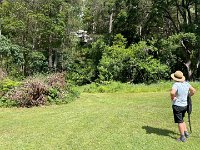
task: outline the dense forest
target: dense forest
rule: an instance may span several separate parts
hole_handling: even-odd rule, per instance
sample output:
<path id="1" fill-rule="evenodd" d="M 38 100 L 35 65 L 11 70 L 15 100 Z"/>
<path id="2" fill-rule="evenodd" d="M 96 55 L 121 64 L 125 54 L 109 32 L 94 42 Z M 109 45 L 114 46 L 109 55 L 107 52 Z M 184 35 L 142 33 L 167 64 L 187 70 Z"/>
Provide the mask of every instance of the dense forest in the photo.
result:
<path id="1" fill-rule="evenodd" d="M 198 80 L 200 77 L 200 70 L 199 66 L 200 60 L 200 0 L 103 0 L 99 1 L 95 0 L 0 0 L 0 76 L 8 76 L 16 78 L 25 78 L 39 73 L 46 74 L 58 72 L 64 72 L 68 79 L 78 85 L 88 84 L 94 82 L 115 81 L 135 83 L 150 83 L 162 80 L 168 80 L 171 72 L 178 70 L 182 70 L 188 80 Z"/>

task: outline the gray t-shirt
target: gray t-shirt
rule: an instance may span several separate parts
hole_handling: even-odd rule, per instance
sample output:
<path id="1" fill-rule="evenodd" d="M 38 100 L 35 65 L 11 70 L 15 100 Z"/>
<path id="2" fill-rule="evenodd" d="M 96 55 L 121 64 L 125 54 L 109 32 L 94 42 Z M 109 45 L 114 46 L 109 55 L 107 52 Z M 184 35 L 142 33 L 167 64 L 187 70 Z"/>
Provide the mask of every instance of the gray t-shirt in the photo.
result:
<path id="1" fill-rule="evenodd" d="M 176 99 L 177 100 L 173 101 L 173 105 L 180 106 L 187 106 L 187 98 L 189 89 L 191 85 L 187 82 L 175 82 L 172 87 L 172 89 L 176 89 Z"/>

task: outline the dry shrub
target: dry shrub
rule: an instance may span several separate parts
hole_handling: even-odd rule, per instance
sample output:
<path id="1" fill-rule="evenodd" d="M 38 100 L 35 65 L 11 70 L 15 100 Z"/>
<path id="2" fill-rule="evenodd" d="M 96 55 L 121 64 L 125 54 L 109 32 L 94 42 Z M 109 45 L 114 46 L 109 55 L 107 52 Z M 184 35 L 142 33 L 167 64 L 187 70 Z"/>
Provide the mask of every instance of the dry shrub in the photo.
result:
<path id="1" fill-rule="evenodd" d="M 63 72 L 61 73 L 55 73 L 48 76 L 47 81 L 47 85 L 50 87 L 48 95 L 48 99 L 50 102 L 54 102 L 56 101 L 56 103 L 63 103 L 63 101 L 66 101 L 65 96 L 68 92 L 70 92 L 68 88 L 67 83 L 65 79 L 65 73 Z M 59 98 L 59 101 L 56 100 L 58 100 Z"/>
<path id="2" fill-rule="evenodd" d="M 7 76 L 6 71 L 5 73 L 1 67 L 0 70 L 0 80 L 1 80 Z"/>
<path id="3" fill-rule="evenodd" d="M 11 100 L 17 103 L 17 106 L 22 107 L 28 107 L 39 106 L 47 104 L 52 103 L 60 104 L 67 103 L 72 100 L 77 96 L 77 92 L 72 89 L 71 85 L 67 85 L 65 78 L 65 74 L 63 73 L 57 73 L 46 76 L 38 76 L 34 78 L 30 77 L 24 81 L 21 85 L 7 92 L 6 97 L 9 100 Z"/>
<path id="4" fill-rule="evenodd" d="M 12 91 L 11 91 L 7 94 L 7 98 L 11 99 L 12 100 L 16 100 L 20 107 L 30 107 L 44 105 L 46 102 L 46 96 L 45 96 L 48 91 L 48 88 L 43 81 L 36 79 L 28 79 L 28 80 L 24 82 L 25 83 L 21 86 L 17 88 Z"/>
<path id="5" fill-rule="evenodd" d="M 66 87 L 65 74 L 66 73 L 57 73 L 53 74 L 48 77 L 47 82 L 48 86 L 52 87 L 53 88 L 60 89 L 64 89 Z"/>

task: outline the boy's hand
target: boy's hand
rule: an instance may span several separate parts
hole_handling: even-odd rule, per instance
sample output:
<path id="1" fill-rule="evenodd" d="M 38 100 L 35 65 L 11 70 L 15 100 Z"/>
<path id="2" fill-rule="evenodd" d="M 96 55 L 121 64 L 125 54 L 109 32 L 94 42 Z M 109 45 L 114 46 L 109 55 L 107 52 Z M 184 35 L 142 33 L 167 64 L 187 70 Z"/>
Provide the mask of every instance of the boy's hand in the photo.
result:
<path id="1" fill-rule="evenodd" d="M 176 101 L 178 99 L 175 97 L 171 100 Z"/>

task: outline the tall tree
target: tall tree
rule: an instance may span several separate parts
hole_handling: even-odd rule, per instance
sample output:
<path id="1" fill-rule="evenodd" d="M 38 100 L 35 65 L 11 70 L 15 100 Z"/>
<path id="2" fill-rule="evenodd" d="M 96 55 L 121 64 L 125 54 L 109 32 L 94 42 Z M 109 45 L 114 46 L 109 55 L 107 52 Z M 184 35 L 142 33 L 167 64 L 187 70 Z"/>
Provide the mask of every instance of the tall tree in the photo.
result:
<path id="1" fill-rule="evenodd" d="M 63 58 L 62 54 L 66 52 L 67 47 L 70 47 L 70 42 L 68 42 L 70 39 L 70 33 L 78 28 L 80 24 L 80 15 L 79 4 L 81 1 L 48 0 L 36 0 L 32 1 L 22 0 L 18 0 L 14 1 L 10 0 L 4 0 L 0 9 L 0 13 L 2 20 L 2 34 L 9 38 L 15 43 L 19 45 L 24 48 L 24 58 L 25 62 L 23 67 L 24 69 L 24 74 L 27 75 L 33 72 L 31 66 L 31 61 L 33 56 L 35 59 L 35 51 L 39 52 L 41 56 L 42 55 L 46 57 L 43 61 L 48 61 L 48 68 L 51 70 L 63 69 L 63 65 L 61 63 Z M 46 68 L 44 65 L 43 68 Z M 43 64 L 45 65 L 45 62 Z"/>

